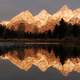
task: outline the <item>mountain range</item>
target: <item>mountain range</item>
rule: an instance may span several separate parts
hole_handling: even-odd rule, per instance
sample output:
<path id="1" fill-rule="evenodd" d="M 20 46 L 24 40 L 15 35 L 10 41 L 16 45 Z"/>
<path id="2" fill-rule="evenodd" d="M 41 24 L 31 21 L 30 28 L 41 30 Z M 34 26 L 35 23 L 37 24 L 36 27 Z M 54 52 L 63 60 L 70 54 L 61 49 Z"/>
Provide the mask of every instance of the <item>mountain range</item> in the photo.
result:
<path id="1" fill-rule="evenodd" d="M 6 25 L 7 28 L 14 30 L 18 30 L 19 29 L 19 25 L 22 24 L 24 26 L 25 30 L 25 32 L 36 32 L 34 31 L 39 32 L 43 32 L 53 29 L 55 29 L 55 25 L 60 23 L 59 22 L 62 18 L 65 22 L 69 23 L 73 24 L 71 25 L 78 24 L 79 26 L 80 22 L 80 8 L 73 10 L 69 8 L 65 5 L 61 8 L 60 7 L 60 11 L 59 9 L 56 13 L 52 14 L 49 13 L 45 10 L 43 10 L 36 15 L 34 17 L 31 12 L 27 10 L 28 11 L 24 11 L 19 14 L 8 21 L 1 21 L 1 23 L 0 24 L 5 25 Z"/>

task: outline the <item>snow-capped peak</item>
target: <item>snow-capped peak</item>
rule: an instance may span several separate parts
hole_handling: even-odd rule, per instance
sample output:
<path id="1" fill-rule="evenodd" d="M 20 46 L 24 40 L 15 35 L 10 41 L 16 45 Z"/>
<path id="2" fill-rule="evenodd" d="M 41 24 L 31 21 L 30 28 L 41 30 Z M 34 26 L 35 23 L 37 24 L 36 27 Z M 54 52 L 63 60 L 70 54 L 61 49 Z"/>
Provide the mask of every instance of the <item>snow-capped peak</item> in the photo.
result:
<path id="1" fill-rule="evenodd" d="M 38 15 L 34 16 L 34 18 L 36 22 L 38 27 L 45 26 L 43 25 L 47 24 L 47 22 L 50 16 L 51 18 L 51 16 L 46 10 L 42 10 Z"/>
<path id="2" fill-rule="evenodd" d="M 27 11 L 22 12 L 18 15 L 11 19 L 10 22 L 21 21 L 25 21 L 29 23 L 32 23 L 33 21 L 33 16 L 30 11 L 27 10 Z"/>
<path id="3" fill-rule="evenodd" d="M 53 18 L 57 20 L 57 19 L 60 20 L 61 20 L 62 17 L 67 23 L 73 16 L 73 11 L 70 9 L 65 5 L 62 7 L 61 7 L 59 11 L 57 11 L 54 15 L 53 13 Z"/>

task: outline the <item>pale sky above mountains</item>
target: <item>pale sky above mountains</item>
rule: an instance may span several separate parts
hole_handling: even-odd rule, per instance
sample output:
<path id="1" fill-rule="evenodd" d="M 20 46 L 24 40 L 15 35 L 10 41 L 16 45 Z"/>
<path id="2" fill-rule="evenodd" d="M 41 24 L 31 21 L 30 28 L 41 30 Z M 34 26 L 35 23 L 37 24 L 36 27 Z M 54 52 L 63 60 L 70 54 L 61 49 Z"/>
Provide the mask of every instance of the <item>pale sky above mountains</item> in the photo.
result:
<path id="1" fill-rule="evenodd" d="M 30 10 L 33 14 L 33 15 L 37 14 L 43 9 L 45 9 L 51 13 L 54 13 L 55 12 L 64 5 L 66 5 L 71 8 L 73 9 L 78 8 L 80 7 L 80 0 L 0 0 L 0 20 L 9 20 L 10 19 L 19 13 L 26 10 Z"/>

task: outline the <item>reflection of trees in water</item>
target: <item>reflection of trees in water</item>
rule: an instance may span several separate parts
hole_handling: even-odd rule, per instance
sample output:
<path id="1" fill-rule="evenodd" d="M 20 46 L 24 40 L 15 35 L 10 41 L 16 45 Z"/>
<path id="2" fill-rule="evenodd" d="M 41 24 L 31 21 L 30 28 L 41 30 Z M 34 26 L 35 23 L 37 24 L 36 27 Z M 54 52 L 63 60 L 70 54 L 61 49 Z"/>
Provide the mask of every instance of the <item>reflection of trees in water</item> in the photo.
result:
<path id="1" fill-rule="evenodd" d="M 35 52 L 37 52 L 37 50 L 42 49 L 46 51 L 47 52 L 49 52 L 45 54 L 47 55 L 48 54 L 51 54 L 52 49 L 54 53 L 52 54 L 55 54 L 56 57 L 60 57 L 60 60 L 63 65 L 66 59 L 67 60 L 69 58 L 80 58 L 80 46 L 75 45 L 73 46 L 67 45 L 69 46 L 59 45 L 42 45 L 42 47 L 38 45 L 36 46 L 34 45 L 30 46 L 32 45 L 28 46 L 30 45 L 23 46 L 25 45 L 18 46 L 14 45 L 15 46 L 3 46 L 1 47 L 0 45 L 0 55 L 3 55 L 9 53 L 7 52 L 12 52 L 10 53 L 15 54 L 14 50 L 15 51 L 19 54 L 16 55 L 21 59 L 24 59 L 24 54 L 25 56 L 24 50 L 26 49 L 30 49 L 32 51 L 32 55 L 33 53 L 36 54 Z"/>

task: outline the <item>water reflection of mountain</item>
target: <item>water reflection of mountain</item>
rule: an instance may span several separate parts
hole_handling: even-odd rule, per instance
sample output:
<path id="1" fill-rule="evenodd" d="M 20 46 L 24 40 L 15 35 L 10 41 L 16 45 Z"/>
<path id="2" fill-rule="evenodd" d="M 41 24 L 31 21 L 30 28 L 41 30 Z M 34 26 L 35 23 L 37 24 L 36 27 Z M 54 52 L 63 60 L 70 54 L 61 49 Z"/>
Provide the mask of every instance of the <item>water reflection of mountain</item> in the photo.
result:
<path id="1" fill-rule="evenodd" d="M 14 51 L 18 52 L 17 53 L 17 57 L 21 59 L 24 59 L 25 52 L 24 52 L 25 49 L 28 50 L 28 48 L 33 56 L 33 54 L 36 55 L 37 51 L 43 49 L 41 50 L 45 51 L 46 55 L 49 54 L 51 54 L 51 51 L 53 51 L 53 55 L 54 53 L 57 58 L 59 55 L 61 63 L 63 64 L 65 61 L 66 60 L 69 58 L 77 58 L 78 57 L 79 59 L 80 55 L 80 46 L 78 45 L 64 45 L 58 44 L 60 45 L 51 44 L 39 45 L 41 44 L 37 45 L 39 44 L 35 45 L 37 44 L 27 45 L 23 44 L 25 45 L 20 44 L 22 45 L 18 44 L 20 45 L 13 45 L 9 46 L 9 45 L 4 46 L 0 46 L 0 55 L 3 55 L 9 53 L 7 52 L 12 52 L 10 53 L 15 54 Z M 26 52 L 27 54 L 31 54 L 27 52 Z"/>

